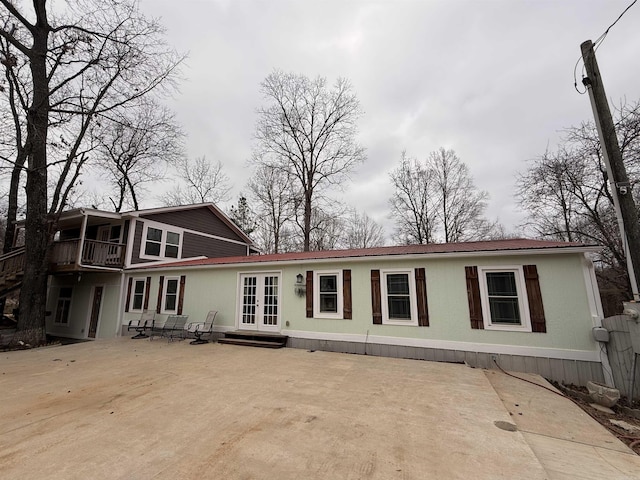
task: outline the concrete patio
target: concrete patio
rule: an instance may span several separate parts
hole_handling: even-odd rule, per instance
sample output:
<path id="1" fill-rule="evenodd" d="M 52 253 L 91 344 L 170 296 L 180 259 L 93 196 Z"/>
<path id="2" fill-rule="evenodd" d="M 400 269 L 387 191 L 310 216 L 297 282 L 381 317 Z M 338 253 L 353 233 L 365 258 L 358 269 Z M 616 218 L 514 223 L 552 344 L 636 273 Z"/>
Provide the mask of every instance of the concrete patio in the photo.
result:
<path id="1" fill-rule="evenodd" d="M 509 479 L 617 479 L 640 478 L 640 458 L 566 398 L 495 371 L 485 371 L 460 365 L 290 349 L 271 350 L 216 344 L 192 346 L 187 343 L 120 338 L 26 351 L 0 353 L 0 479 L 22 479 L 346 479 L 504 478 Z"/>

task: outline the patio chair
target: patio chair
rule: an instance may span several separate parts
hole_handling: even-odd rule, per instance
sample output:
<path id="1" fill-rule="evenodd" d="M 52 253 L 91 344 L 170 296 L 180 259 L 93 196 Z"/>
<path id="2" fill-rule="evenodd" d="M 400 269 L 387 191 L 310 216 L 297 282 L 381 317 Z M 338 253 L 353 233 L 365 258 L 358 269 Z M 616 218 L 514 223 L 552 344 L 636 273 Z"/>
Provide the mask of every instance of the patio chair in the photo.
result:
<path id="1" fill-rule="evenodd" d="M 197 337 L 189 343 L 192 345 L 205 344 L 209 342 L 209 340 L 205 340 L 201 338 L 204 335 L 209 335 L 209 339 L 212 339 L 214 321 L 218 311 L 209 311 L 206 318 L 204 322 L 193 322 L 188 325 L 187 331 Z"/>
<path id="2" fill-rule="evenodd" d="M 173 341 L 176 338 L 184 339 L 186 331 L 186 323 L 188 319 L 188 315 L 169 315 L 163 323 L 156 322 L 151 331 L 150 341 L 156 335 L 167 338 L 169 342 Z"/>
<path id="3" fill-rule="evenodd" d="M 145 330 L 152 330 L 154 325 L 155 315 L 155 311 L 150 311 L 146 310 L 141 313 L 140 319 L 134 319 L 129 321 L 127 329 L 129 331 L 134 330 L 138 333 L 130 338 L 134 339 L 146 338 L 149 336 L 145 334 Z"/>

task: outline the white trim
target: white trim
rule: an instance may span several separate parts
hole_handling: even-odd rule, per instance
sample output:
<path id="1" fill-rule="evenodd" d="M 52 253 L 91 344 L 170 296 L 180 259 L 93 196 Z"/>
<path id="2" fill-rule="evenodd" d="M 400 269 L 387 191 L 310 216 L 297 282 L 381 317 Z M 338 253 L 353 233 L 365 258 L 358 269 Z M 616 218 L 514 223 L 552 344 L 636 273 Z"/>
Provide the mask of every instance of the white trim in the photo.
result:
<path id="1" fill-rule="evenodd" d="M 164 278 L 163 285 L 163 289 L 161 299 L 161 314 L 167 314 L 172 315 L 177 314 L 179 301 L 180 291 L 180 276 L 168 276 Z M 175 309 L 173 310 L 165 310 L 166 298 L 168 286 L 170 280 L 176 280 L 177 282 L 176 291 L 175 296 L 176 294 Z"/>
<path id="2" fill-rule="evenodd" d="M 236 273 L 237 282 L 236 287 L 236 308 L 234 325 L 236 329 L 250 331 L 275 332 L 280 332 L 282 325 L 282 295 L 283 287 L 282 276 L 282 271 L 266 270 L 268 271 L 245 271 Z M 275 326 L 271 325 L 263 325 L 263 314 L 261 310 L 264 297 L 264 279 L 269 276 L 277 277 L 278 281 L 277 308 L 277 323 Z M 242 312 L 244 285 L 242 281 L 243 277 L 256 277 L 256 298 L 259 302 L 255 316 L 255 323 L 252 329 L 249 324 L 243 325 L 241 320 Z M 228 330 L 218 330 L 222 332 Z"/>
<path id="3" fill-rule="evenodd" d="M 133 248 L 135 240 L 135 231 L 137 222 L 135 218 L 129 219 L 129 224 L 128 237 L 126 243 L 126 256 L 124 268 L 128 268 L 131 264 L 133 252 Z M 124 229 L 124 222 L 123 227 Z"/>
<path id="4" fill-rule="evenodd" d="M 369 262 L 381 260 L 386 261 L 393 261 L 426 260 L 444 258 L 461 258 L 520 256 L 575 254 L 583 254 L 587 252 L 601 252 L 601 247 L 547 247 L 549 248 L 537 249 L 502 250 L 495 251 L 471 252 L 427 253 L 400 255 L 389 254 L 383 255 L 373 255 L 354 257 L 339 257 L 281 260 L 275 260 L 263 262 L 257 261 L 227 263 L 183 266 L 173 268 L 178 269 L 199 269 L 250 268 L 266 268 L 283 265 L 294 265 L 299 266 L 307 264 L 321 264 L 326 263 L 335 264 L 336 262 L 353 263 Z M 136 265 L 137 270 L 144 271 L 145 266 L 153 266 L 150 264 Z M 167 265 L 167 270 L 173 267 Z M 254 257 L 260 258 L 260 254 Z M 156 271 L 162 271 L 158 267 Z M 130 272 L 136 272 L 133 268 Z M 185 262 L 187 259 L 180 260 Z"/>
<path id="5" fill-rule="evenodd" d="M 602 305 L 593 263 L 589 257 L 585 254 L 582 260 L 584 280 L 591 314 L 594 319 L 594 326 L 601 326 L 601 320 L 604 316 Z"/>
<path id="6" fill-rule="evenodd" d="M 98 314 L 98 319 L 96 325 L 95 339 L 99 338 L 98 333 L 103 311 L 104 299 L 106 291 L 106 284 L 98 284 L 92 286 L 90 295 L 90 299 L 87 318 L 85 325 L 84 332 L 84 338 L 93 338 L 88 336 L 91 320 L 91 315 L 93 307 L 93 303 L 95 295 L 96 288 L 101 286 L 102 290 L 102 296 L 100 300 L 100 304 Z"/>
<path id="7" fill-rule="evenodd" d="M 250 246 L 248 243 L 241 241 L 227 238 L 216 235 L 194 230 L 187 229 L 183 229 L 184 232 L 195 235 L 227 242 L 230 243 L 246 246 L 248 250 Z M 179 228 L 181 227 L 176 227 Z"/>
<path id="8" fill-rule="evenodd" d="M 151 260 L 164 260 L 168 259 L 173 260 L 182 260 L 182 250 L 184 238 L 184 229 L 177 227 L 148 220 L 144 220 L 142 232 L 140 250 L 138 255 L 140 259 Z M 146 248 L 148 228 L 152 228 L 161 231 L 160 248 L 159 256 L 149 255 L 144 253 Z M 174 233 L 179 235 L 179 240 L 177 257 L 168 257 L 165 255 L 165 251 L 167 244 L 167 233 Z M 153 241 L 154 244 L 159 242 Z"/>
<path id="9" fill-rule="evenodd" d="M 412 267 L 408 269 L 380 269 L 380 279 L 382 324 L 389 325 L 399 325 L 418 326 L 417 299 L 415 281 L 415 271 Z M 389 274 L 406 274 L 408 279 L 410 308 L 410 320 L 392 319 L 389 318 L 388 305 L 388 297 L 386 276 Z"/>
<path id="10" fill-rule="evenodd" d="M 124 272 L 121 271 L 120 277 L 119 296 L 118 302 L 117 321 L 115 336 L 118 337 L 122 336 L 122 330 L 121 326 L 124 320 L 124 305 L 126 301 L 126 297 L 125 278 L 127 278 Z"/>
<path id="11" fill-rule="evenodd" d="M 82 255 L 84 250 L 84 246 L 86 235 L 86 231 L 88 220 L 87 214 L 83 212 L 84 214 L 82 220 L 80 234 L 80 241 L 78 247 L 76 262 L 77 265 L 82 265 Z"/>
<path id="12" fill-rule="evenodd" d="M 153 271 L 159 271 L 170 270 L 171 264 L 180 262 L 196 260 L 205 259 L 209 257 L 203 256 L 196 256 L 198 257 L 181 258 L 178 259 L 170 258 L 166 260 L 162 260 L 150 262 L 145 262 L 144 265 L 149 267 L 154 266 L 166 265 L 168 267 L 166 269 L 162 269 L 158 268 Z M 126 273 L 131 274 L 145 274 L 149 269 L 139 268 L 137 264 L 135 267 L 130 268 L 126 269 Z M 178 271 L 178 268 L 173 269 Z"/>
<path id="13" fill-rule="evenodd" d="M 526 287 L 523 269 L 522 265 L 499 265 L 497 266 L 478 266 L 478 276 L 482 311 L 483 315 L 484 329 L 489 330 L 511 331 L 532 332 L 529 308 Z M 488 290 L 486 279 L 486 274 L 491 272 L 501 273 L 503 272 L 514 273 L 520 317 L 520 324 L 492 324 Z"/>
<path id="14" fill-rule="evenodd" d="M 284 329 L 281 333 L 290 337 L 303 339 L 337 341 L 359 343 L 390 345 L 463 351 L 482 353 L 490 353 L 570 360 L 597 362 L 601 362 L 598 352 L 589 350 L 574 350 L 554 348 L 493 344 L 487 344 L 445 340 L 412 338 L 368 335 L 364 334 L 350 334 L 289 330 Z"/>
<path id="15" fill-rule="evenodd" d="M 313 318 L 326 319 L 343 319 L 343 274 L 341 269 L 334 270 L 321 270 L 312 272 L 314 276 L 313 291 Z M 320 311 L 320 276 L 336 276 L 336 292 L 337 310 L 335 313 L 329 312 L 324 312 Z"/>
<path id="16" fill-rule="evenodd" d="M 128 306 L 129 308 L 129 313 L 142 313 L 144 310 L 144 300 L 146 292 L 146 277 L 132 277 L 132 288 Z M 143 281 L 142 301 L 140 309 L 133 309 L 135 294 L 135 284 L 139 281 Z"/>
<path id="17" fill-rule="evenodd" d="M 73 304 L 75 290 L 74 285 L 59 285 L 55 303 L 54 304 L 54 308 L 52 322 L 52 326 L 63 327 L 70 327 L 71 321 L 69 321 L 73 318 L 72 311 L 74 307 L 74 302 Z M 68 299 L 69 303 L 69 308 L 67 314 L 66 322 L 56 322 L 56 318 L 58 309 L 58 304 L 61 298 L 61 291 L 64 288 L 71 288 L 71 295 L 68 297 L 62 297 L 64 299 Z"/>
<path id="18" fill-rule="evenodd" d="M 161 207 L 143 210 L 131 211 L 122 213 L 122 217 L 139 218 L 145 220 L 144 216 L 170 212 L 176 212 L 186 210 L 193 210 L 206 207 L 213 210 L 213 214 L 217 216 L 232 230 L 241 238 L 245 238 L 247 242 L 238 242 L 243 244 L 248 243 L 253 244 L 250 238 L 220 209 L 214 204 L 210 202 L 204 202 L 206 203 L 184 205 L 169 207 Z"/>
<path id="19" fill-rule="evenodd" d="M 588 301 L 592 319 L 593 327 L 601 327 L 604 316 L 602 305 L 593 263 L 586 253 L 582 260 L 584 278 Z M 608 347 L 607 343 L 601 342 L 597 342 L 600 348 L 603 378 L 606 385 L 611 387 L 615 387 L 612 369 L 608 356 Z"/>

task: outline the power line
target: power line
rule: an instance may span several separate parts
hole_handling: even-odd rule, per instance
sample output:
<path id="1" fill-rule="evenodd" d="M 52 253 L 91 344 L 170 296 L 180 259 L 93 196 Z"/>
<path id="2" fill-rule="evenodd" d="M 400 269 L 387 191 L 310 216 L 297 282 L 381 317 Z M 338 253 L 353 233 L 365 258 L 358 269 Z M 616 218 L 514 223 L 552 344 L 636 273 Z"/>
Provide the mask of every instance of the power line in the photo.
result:
<path id="1" fill-rule="evenodd" d="M 633 0 L 618 17 L 606 30 L 594 43 L 594 49 L 596 49 L 597 51 L 598 46 L 602 43 L 612 27 L 621 19 L 630 8 L 634 6 L 637 1 L 638 0 Z"/>
<path id="2" fill-rule="evenodd" d="M 628 10 L 636 4 L 638 0 L 633 0 L 623 11 L 611 25 L 606 29 L 604 33 L 599 36 L 593 44 L 595 53 L 606 37 L 612 27 L 616 25 L 621 18 L 625 15 Z M 578 87 L 577 76 L 577 69 L 579 64 L 582 59 L 582 56 L 580 56 L 577 61 L 575 65 L 573 70 L 574 82 L 574 88 L 579 94 L 583 94 L 587 93 L 587 89 L 580 91 Z M 584 76 L 584 66 L 583 64 L 582 73 L 583 78 Z"/>

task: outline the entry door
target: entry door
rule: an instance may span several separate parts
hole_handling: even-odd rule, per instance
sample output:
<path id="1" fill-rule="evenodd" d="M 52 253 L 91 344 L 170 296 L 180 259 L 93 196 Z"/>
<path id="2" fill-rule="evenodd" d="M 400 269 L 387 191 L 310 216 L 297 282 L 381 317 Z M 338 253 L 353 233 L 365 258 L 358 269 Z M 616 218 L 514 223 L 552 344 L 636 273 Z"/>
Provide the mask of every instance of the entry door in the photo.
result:
<path id="1" fill-rule="evenodd" d="M 95 338 L 97 330 L 101 306 L 101 302 L 103 293 L 103 286 L 96 286 L 94 289 L 94 293 L 92 303 L 88 333 L 88 338 Z"/>
<path id="2" fill-rule="evenodd" d="M 279 307 L 280 279 L 279 274 L 267 273 L 269 274 L 242 274 L 240 278 L 240 292 L 239 297 L 240 303 L 238 325 L 240 329 L 263 331 L 280 331 L 279 320 L 280 305 Z"/>

